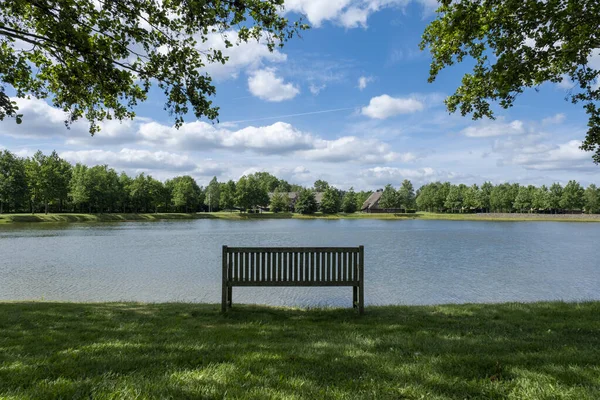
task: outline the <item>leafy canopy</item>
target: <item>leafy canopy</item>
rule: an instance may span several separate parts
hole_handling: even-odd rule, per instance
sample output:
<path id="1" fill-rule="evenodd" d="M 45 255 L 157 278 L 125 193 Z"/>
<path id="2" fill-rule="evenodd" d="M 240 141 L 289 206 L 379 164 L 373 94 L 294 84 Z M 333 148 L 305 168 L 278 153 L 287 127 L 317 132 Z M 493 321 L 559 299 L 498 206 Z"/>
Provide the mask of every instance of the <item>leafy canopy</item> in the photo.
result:
<path id="1" fill-rule="evenodd" d="M 11 86 L 19 97 L 50 98 L 54 106 L 68 112 L 67 124 L 83 117 L 89 120 L 91 134 L 99 130 L 98 122 L 107 119 L 133 118 L 135 105 L 146 99 L 150 88 L 154 83 L 164 93 L 166 100 L 164 108 L 175 117 L 175 126 L 181 126 L 187 113 L 213 120 L 218 117 L 218 109 L 208 98 L 216 93 L 211 78 L 204 70 L 209 63 L 227 63 L 227 58 L 220 49 L 211 47 L 206 43 L 212 35 L 222 35 L 226 47 L 253 40 L 263 40 L 271 51 L 307 27 L 299 21 L 292 23 L 282 16 L 283 0 L 1 0 L 0 5 L 0 121 L 7 116 L 21 120 L 16 107 L 5 92 L 5 85 Z M 238 37 L 236 43 L 232 42 L 232 36 Z"/>
<path id="2" fill-rule="evenodd" d="M 433 59 L 431 64 L 429 81 L 433 82 L 442 70 L 469 57 L 475 60 L 472 71 L 464 75 L 461 86 L 445 102 L 450 113 L 459 110 L 462 115 L 472 114 L 472 118 L 494 117 L 490 102 L 497 102 L 505 109 L 511 107 L 519 94 L 529 87 L 536 88 L 544 82 L 560 83 L 566 76 L 576 84 L 566 97 L 573 103 L 582 103 L 589 117 L 587 135 L 581 146 L 583 150 L 595 152 L 592 159 L 600 164 L 600 85 L 598 81 L 600 71 L 592 67 L 588 61 L 593 52 L 600 50 L 600 2 L 592 0 L 444 0 L 437 12 L 437 18 L 426 28 L 420 45 L 421 49 L 429 48 Z"/>

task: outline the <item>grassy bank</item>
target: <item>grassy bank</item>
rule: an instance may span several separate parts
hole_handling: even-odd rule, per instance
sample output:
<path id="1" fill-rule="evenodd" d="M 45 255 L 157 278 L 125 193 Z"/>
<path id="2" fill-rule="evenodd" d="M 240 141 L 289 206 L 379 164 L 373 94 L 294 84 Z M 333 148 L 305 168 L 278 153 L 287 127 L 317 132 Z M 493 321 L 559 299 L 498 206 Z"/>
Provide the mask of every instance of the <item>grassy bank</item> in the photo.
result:
<path id="1" fill-rule="evenodd" d="M 235 212 L 214 212 L 212 213 L 158 213 L 136 214 L 132 213 L 112 214 L 34 214 L 0 214 L 0 224 L 44 222 L 108 222 L 131 221 L 150 221 L 188 219 L 216 219 L 239 220 L 272 219 L 325 219 L 329 220 L 352 219 L 404 220 L 411 219 L 438 220 L 502 221 L 546 221 L 569 222 L 600 222 L 600 215 L 579 214 L 575 215 L 559 214 L 555 215 L 549 214 L 510 214 L 506 213 L 490 214 L 449 214 L 421 212 L 409 214 L 373 213 L 374 214 L 359 213 L 347 214 L 341 213 L 332 215 L 319 213 L 308 215 L 304 215 L 292 213 L 272 213 L 268 212 L 257 214 L 251 214 Z"/>
<path id="2" fill-rule="evenodd" d="M 359 317 L 350 309 L 300 310 L 237 305 L 228 315 L 219 315 L 217 305 L 183 304 L 138 304 L 0 303 L 0 398 L 69 398 L 125 399 L 130 398 L 203 398 L 412 399 L 600 399 L 600 301 L 575 304 L 557 302 L 526 304 L 367 307 L 366 315 Z"/>

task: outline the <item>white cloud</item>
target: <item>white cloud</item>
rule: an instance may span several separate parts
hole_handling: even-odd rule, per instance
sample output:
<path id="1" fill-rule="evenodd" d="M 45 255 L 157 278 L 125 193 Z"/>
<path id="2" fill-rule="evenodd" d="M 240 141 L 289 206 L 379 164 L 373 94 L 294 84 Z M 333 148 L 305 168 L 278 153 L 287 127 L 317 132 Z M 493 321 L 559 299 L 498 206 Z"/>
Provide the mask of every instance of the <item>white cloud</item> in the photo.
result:
<path id="1" fill-rule="evenodd" d="M 385 119 L 396 115 L 403 114 L 413 113 L 424 109 L 424 104 L 415 98 L 395 98 L 385 94 L 383 95 L 372 98 L 368 106 L 362 108 L 362 114 L 374 119 Z"/>
<path id="2" fill-rule="evenodd" d="M 368 83 L 372 81 L 374 79 L 371 77 L 360 76 L 358 80 L 358 87 L 361 91 L 367 87 Z"/>
<path id="3" fill-rule="evenodd" d="M 326 140 L 320 139 L 316 140 L 314 149 L 299 152 L 300 155 L 310 160 L 332 162 L 341 162 L 348 161 L 362 163 L 383 163 L 395 161 L 408 162 L 414 161 L 417 157 L 411 153 L 395 153 L 388 144 L 374 139 L 364 139 L 353 136 L 346 136 L 335 140 Z"/>
<path id="4" fill-rule="evenodd" d="M 317 85 L 313 83 L 311 83 L 309 87 L 310 92 L 314 95 L 318 95 L 326 86 L 325 84 L 319 85 Z"/>
<path id="5" fill-rule="evenodd" d="M 190 158 L 184 155 L 162 151 L 155 152 L 144 150 L 124 148 L 119 152 L 100 150 L 66 151 L 60 154 L 61 157 L 73 163 L 82 163 L 90 166 L 107 164 L 110 167 L 117 169 L 152 170 L 186 171 L 192 171 L 198 167 Z"/>
<path id="6" fill-rule="evenodd" d="M 312 148 L 314 139 L 311 135 L 301 132 L 288 123 L 278 122 L 271 125 L 258 127 L 251 126 L 237 130 L 231 130 L 223 128 L 218 128 L 211 124 L 200 121 L 184 124 L 179 129 L 154 122 L 142 124 L 139 129 L 139 133 L 145 143 L 157 146 L 198 151 L 219 148 L 238 150 L 251 150 L 265 154 L 272 154 L 276 153 L 283 154 L 298 150 Z"/>
<path id="7" fill-rule="evenodd" d="M 540 144 L 536 147 L 520 148 L 514 150 L 504 161 L 505 163 L 520 165 L 527 169 L 534 170 L 586 170 L 597 171 L 599 167 L 591 162 L 591 154 L 580 149 L 581 141 L 577 140 L 571 140 L 567 142 L 555 145 L 547 144 Z"/>
<path id="8" fill-rule="evenodd" d="M 237 31 L 232 30 L 221 33 L 209 33 L 207 36 L 207 41 L 203 43 L 199 40 L 198 48 L 204 51 L 208 49 L 218 50 L 222 51 L 223 55 L 229 58 L 225 64 L 217 63 L 207 63 L 203 71 L 209 73 L 213 78 L 220 79 L 237 78 L 241 70 L 260 68 L 265 62 L 280 63 L 286 61 L 287 55 L 276 49 L 269 51 L 265 38 L 258 41 L 252 40 L 235 45 L 239 40 Z M 225 44 L 225 39 L 228 39 L 234 46 L 227 48 Z"/>
<path id="9" fill-rule="evenodd" d="M 310 23 L 315 27 L 321 26 L 324 21 L 331 21 L 346 28 L 367 27 L 367 20 L 370 15 L 382 9 L 392 7 L 405 7 L 412 2 L 418 3 L 422 5 L 425 12 L 427 13 L 433 10 L 437 7 L 437 1 L 433 0 L 326 0 L 285 0 L 285 10 L 288 12 L 296 12 L 306 15 Z"/>
<path id="10" fill-rule="evenodd" d="M 291 99 L 301 92 L 299 89 L 291 83 L 284 83 L 283 78 L 277 77 L 275 74 L 275 70 L 271 68 L 266 68 L 268 69 L 259 70 L 252 72 L 248 79 L 248 87 L 250 92 L 255 96 L 267 101 L 278 102 Z"/>
<path id="11" fill-rule="evenodd" d="M 461 131 L 464 136 L 478 138 L 515 135 L 521 135 L 527 133 L 523 121 L 517 120 L 508 123 L 504 122 L 504 118 L 499 118 L 494 121 L 488 120 L 484 120 L 473 126 L 469 126 Z"/>
<path id="12" fill-rule="evenodd" d="M 542 124 L 545 125 L 553 125 L 560 124 L 565 121 L 566 117 L 564 113 L 558 113 L 553 116 L 545 118 L 542 120 Z"/>

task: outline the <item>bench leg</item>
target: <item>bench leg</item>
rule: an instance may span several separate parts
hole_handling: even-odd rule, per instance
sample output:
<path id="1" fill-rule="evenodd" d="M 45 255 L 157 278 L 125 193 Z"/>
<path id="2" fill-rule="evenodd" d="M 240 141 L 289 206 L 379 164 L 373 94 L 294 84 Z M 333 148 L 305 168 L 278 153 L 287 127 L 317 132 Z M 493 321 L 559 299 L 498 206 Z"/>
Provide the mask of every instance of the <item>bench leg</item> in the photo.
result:
<path id="1" fill-rule="evenodd" d="M 364 314 L 364 288 L 362 284 L 359 287 L 359 314 Z"/>
<path id="2" fill-rule="evenodd" d="M 229 286 L 228 289 L 228 298 L 227 304 L 228 308 L 232 308 L 232 286 Z"/>
<path id="3" fill-rule="evenodd" d="M 358 287 L 356 286 L 354 286 L 352 287 L 353 291 L 353 308 L 357 308 L 358 306 Z"/>
<path id="4" fill-rule="evenodd" d="M 225 313 L 226 312 L 227 300 L 228 289 L 227 285 L 223 284 L 222 287 L 222 297 L 221 312 Z"/>

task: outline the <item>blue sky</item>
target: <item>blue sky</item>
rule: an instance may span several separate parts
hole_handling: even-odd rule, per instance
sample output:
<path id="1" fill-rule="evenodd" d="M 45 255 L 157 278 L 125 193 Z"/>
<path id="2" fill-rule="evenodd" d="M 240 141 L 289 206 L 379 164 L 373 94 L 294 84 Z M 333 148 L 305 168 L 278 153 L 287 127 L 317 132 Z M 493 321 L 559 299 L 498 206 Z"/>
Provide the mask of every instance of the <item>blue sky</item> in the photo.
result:
<path id="1" fill-rule="evenodd" d="M 95 137 L 89 137 L 86 122 L 77 123 L 69 130 L 65 129 L 63 113 L 40 100 L 18 100 L 24 119 L 22 126 L 10 121 L 0 122 L 0 146 L 23 156 L 31 155 L 38 149 L 48 152 L 55 149 L 68 161 L 108 165 L 131 174 L 146 172 L 161 180 L 188 173 L 205 185 L 215 174 L 220 180 L 237 179 L 245 173 L 267 171 L 292 182 L 310 186 L 317 179 L 324 179 L 341 188 L 376 189 L 388 183 L 398 186 L 405 177 L 417 185 L 437 180 L 471 184 L 475 183 L 513 181 L 538 185 L 577 179 L 585 185 L 600 182 L 600 167 L 593 164 L 591 155 L 577 149 L 585 135 L 587 119 L 582 108 L 564 101 L 569 84 L 545 84 L 520 96 L 512 110 L 497 110 L 497 120 L 472 121 L 469 117 L 448 114 L 442 100 L 454 91 L 469 65 L 460 65 L 444 71 L 434 83 L 427 83 L 430 56 L 417 47 L 426 24 L 435 16 L 435 0 L 288 0 L 286 4 L 290 19 L 302 14 L 313 27 L 272 54 L 263 43 L 254 42 L 227 50 L 231 61 L 226 65 L 210 65 L 206 68 L 216 80 L 217 96 L 213 99 L 220 108 L 220 124 L 212 124 L 189 117 L 181 130 L 171 129 L 172 121 L 162 107 L 163 97 L 153 90 L 148 100 L 136 110 L 138 117 L 133 121 L 106 123 Z M 206 46 L 222 47 L 222 40 L 215 35 Z M 589 59 L 600 70 L 600 51 Z M 227 34 L 235 40 L 235 30 Z"/>

